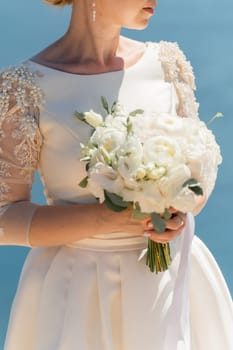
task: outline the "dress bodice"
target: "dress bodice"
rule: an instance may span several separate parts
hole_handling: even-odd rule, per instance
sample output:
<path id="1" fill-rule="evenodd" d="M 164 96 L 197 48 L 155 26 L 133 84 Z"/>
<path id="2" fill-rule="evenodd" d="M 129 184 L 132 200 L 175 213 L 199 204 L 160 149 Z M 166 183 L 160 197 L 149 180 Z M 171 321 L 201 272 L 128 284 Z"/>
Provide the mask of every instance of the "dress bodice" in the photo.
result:
<path id="1" fill-rule="evenodd" d="M 91 200 L 92 196 L 84 189 L 77 185 L 85 175 L 85 164 L 80 162 L 81 152 L 80 143 L 86 143 L 92 132 L 91 128 L 74 117 L 74 111 L 84 112 L 92 109 L 103 114 L 101 106 L 101 96 L 105 97 L 110 105 L 115 101 L 119 101 L 130 111 L 139 108 L 146 110 L 175 113 L 177 102 L 177 98 L 174 87 L 171 83 L 165 81 L 164 74 L 158 52 L 158 45 L 152 45 L 148 44 L 142 57 L 135 65 L 126 70 L 92 75 L 78 75 L 64 72 L 45 67 L 28 60 L 26 64 L 30 70 L 38 69 L 40 73 L 39 83 L 46 97 L 46 102 L 40 116 L 40 129 L 43 136 L 43 145 L 41 151 L 39 166 L 45 187 L 45 193 L 49 203 L 74 202 L 85 200 Z"/>
<path id="2" fill-rule="evenodd" d="M 194 94 L 195 87 L 194 78 L 191 66 L 176 43 L 161 42 L 159 43 L 146 43 L 144 53 L 137 63 L 129 68 L 119 71 L 88 75 L 73 74 L 61 71 L 27 60 L 15 67 L 8 67 L 0 73 L 0 174 L 1 181 L 0 190 L 0 215 L 1 221 L 0 230 L 4 232 L 17 230 L 16 234 L 27 231 L 36 206 L 30 203 L 30 191 L 35 171 L 38 169 L 44 184 L 45 194 L 48 204 L 65 204 L 95 201 L 94 197 L 79 185 L 80 180 L 85 176 L 85 164 L 79 160 L 82 157 L 80 143 L 85 143 L 90 136 L 92 131 L 89 126 L 81 122 L 74 117 L 74 111 L 85 112 L 91 109 L 102 114 L 101 96 L 105 97 L 110 105 L 117 100 L 129 111 L 140 109 L 156 112 L 176 113 L 181 117 L 198 118 L 198 107 Z M 21 227 L 8 228 L 12 218 L 20 216 Z"/>

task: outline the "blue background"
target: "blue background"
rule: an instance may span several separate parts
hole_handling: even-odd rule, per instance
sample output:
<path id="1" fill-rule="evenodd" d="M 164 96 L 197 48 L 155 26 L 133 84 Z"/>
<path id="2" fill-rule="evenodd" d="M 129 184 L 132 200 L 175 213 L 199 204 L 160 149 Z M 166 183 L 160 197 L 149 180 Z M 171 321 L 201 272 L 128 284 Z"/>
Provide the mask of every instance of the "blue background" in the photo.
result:
<path id="1" fill-rule="evenodd" d="M 232 273 L 233 261 L 232 246 L 233 242 L 231 202 L 232 190 L 233 168 L 232 156 L 233 140 L 232 134 L 233 128 L 233 42 L 232 38 L 233 28 L 233 0 L 224 0 L 218 1 L 204 0 L 163 0 L 158 5 L 155 16 L 151 20 L 150 25 L 145 31 L 124 31 L 124 34 L 140 40 L 157 41 L 162 40 L 177 41 L 192 63 L 196 75 L 197 91 L 197 97 L 200 103 L 200 117 L 207 122 L 216 112 L 221 111 L 224 115 L 223 119 L 216 120 L 212 128 L 221 147 L 224 161 L 220 169 L 216 187 L 206 207 L 196 219 L 196 233 L 203 239 L 215 256 L 222 270 L 231 291 L 233 294 L 233 278 Z M 46 5 L 41 0 L 12 0 L 10 1 L 2 1 L 0 11 L 0 67 L 16 64 L 21 61 L 31 57 L 62 35 L 68 26 L 70 8 L 57 9 Z M 10 307 L 17 283 L 20 271 L 28 249 L 13 247 L 0 247 L 0 349 L 2 349 Z M 41 185 L 37 177 L 33 192 L 33 200 L 38 203 L 44 203 Z M 25 313 L 31 311 L 25 309 Z"/>

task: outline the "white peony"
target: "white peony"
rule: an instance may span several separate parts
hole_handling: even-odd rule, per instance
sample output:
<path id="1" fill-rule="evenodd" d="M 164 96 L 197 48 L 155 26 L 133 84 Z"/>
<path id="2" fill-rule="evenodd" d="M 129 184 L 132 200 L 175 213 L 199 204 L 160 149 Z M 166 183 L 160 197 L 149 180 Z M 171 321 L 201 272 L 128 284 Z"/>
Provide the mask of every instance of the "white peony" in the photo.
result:
<path id="1" fill-rule="evenodd" d="M 162 166 L 166 168 L 169 168 L 183 161 L 183 157 L 179 145 L 173 138 L 164 136 L 158 136 L 150 139 L 146 141 L 143 146 L 143 153 L 144 163 L 154 162 L 158 166 Z"/>
<path id="2" fill-rule="evenodd" d="M 182 135 L 184 130 L 184 128 L 182 118 L 170 114 L 162 113 L 154 116 L 154 128 L 159 130 L 162 131 L 162 134 L 169 135 Z"/>

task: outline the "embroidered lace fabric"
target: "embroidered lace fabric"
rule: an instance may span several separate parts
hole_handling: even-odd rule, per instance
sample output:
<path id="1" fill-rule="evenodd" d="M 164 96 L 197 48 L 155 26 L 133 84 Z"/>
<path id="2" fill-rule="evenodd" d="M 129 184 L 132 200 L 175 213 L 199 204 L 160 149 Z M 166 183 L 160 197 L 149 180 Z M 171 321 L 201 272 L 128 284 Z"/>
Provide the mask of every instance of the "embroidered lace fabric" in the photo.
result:
<path id="1" fill-rule="evenodd" d="M 161 42 L 160 57 L 164 71 L 165 75 L 165 80 L 174 84 L 179 102 L 177 108 L 177 114 L 182 117 L 198 118 L 198 109 L 199 105 L 196 101 L 194 92 L 196 88 L 195 84 L 195 80 L 191 64 L 186 58 L 184 54 L 180 49 L 176 43 L 168 42 Z"/>
<path id="2" fill-rule="evenodd" d="M 42 90 L 36 86 L 34 74 L 28 71 L 27 68 L 22 65 L 17 67 L 11 67 L 3 71 L 0 75 L 0 170 L 0 205 L 2 209 L 0 213 L 1 243 L 6 244 L 19 244 L 28 245 L 27 233 L 30 220 L 34 211 L 37 206 L 31 202 L 29 205 L 31 185 L 33 181 L 33 176 L 36 169 L 40 153 L 40 149 L 42 144 L 42 137 L 39 130 L 38 124 L 40 107 L 43 102 Z"/>

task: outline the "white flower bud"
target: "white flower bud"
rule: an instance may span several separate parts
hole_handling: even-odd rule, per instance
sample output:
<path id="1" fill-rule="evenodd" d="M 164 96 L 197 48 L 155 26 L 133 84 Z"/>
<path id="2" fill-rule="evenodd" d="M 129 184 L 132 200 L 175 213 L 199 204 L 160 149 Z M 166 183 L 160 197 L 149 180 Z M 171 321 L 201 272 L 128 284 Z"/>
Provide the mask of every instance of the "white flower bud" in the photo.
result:
<path id="1" fill-rule="evenodd" d="M 136 175 L 136 179 L 139 180 L 143 179 L 144 178 L 146 174 L 146 170 L 142 167 L 139 167 L 137 170 Z"/>
<path id="2" fill-rule="evenodd" d="M 155 168 L 148 173 L 148 177 L 152 180 L 157 180 L 163 176 L 166 172 L 166 169 L 163 167 L 158 167 L 160 168 Z"/>
<path id="3" fill-rule="evenodd" d="M 92 110 L 88 111 L 90 112 L 85 112 L 84 114 L 86 122 L 90 125 L 95 128 L 98 126 L 99 126 L 103 123 L 103 119 L 101 115 L 97 113 L 96 113 Z"/>

